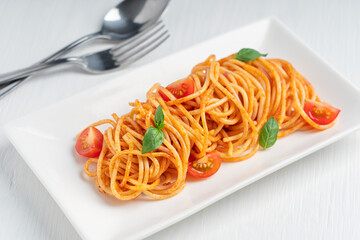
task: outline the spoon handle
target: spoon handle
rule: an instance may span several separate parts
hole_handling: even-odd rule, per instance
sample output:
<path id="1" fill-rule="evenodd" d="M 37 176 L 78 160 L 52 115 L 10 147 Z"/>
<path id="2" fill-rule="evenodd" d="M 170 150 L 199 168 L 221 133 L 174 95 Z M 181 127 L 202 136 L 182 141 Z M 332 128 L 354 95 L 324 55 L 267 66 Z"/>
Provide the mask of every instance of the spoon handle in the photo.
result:
<path id="1" fill-rule="evenodd" d="M 55 59 L 59 57 L 64 55 L 73 49 L 83 44 L 92 40 L 99 39 L 107 38 L 111 39 L 107 36 L 103 35 L 99 32 L 95 32 L 97 33 L 92 33 L 84 36 L 80 38 L 69 44 L 63 48 L 46 58 L 41 61 L 41 63 L 47 62 Z"/>
<path id="2" fill-rule="evenodd" d="M 25 81 L 19 80 L 20 81 L 15 80 L 14 81 L 3 84 L 0 85 L 0 100 L 3 97 L 8 93 L 19 85 L 23 83 Z M 21 78 L 24 79 L 26 78 Z"/>
<path id="3" fill-rule="evenodd" d="M 99 39 L 110 39 L 110 37 L 102 34 L 99 32 L 95 32 L 97 33 L 92 33 L 84 36 L 69 44 L 63 48 L 39 62 L 39 63 L 32 65 L 34 66 L 38 64 L 45 63 L 53 60 L 59 57 L 64 55 L 69 52 L 75 48 L 92 40 Z M 22 77 L 24 78 L 13 79 L 11 82 L 3 83 L 0 84 L 0 98 L 1 98 L 18 86 L 19 86 L 21 82 L 27 79 L 32 76 Z"/>

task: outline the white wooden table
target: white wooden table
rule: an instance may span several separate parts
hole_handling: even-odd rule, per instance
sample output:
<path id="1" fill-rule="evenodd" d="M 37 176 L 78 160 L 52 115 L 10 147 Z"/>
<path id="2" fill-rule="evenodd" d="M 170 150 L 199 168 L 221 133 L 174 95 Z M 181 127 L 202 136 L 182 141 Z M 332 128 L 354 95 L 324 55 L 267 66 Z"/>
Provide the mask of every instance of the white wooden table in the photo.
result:
<path id="1" fill-rule="evenodd" d="M 337 142 L 237 192 L 190 217 L 168 228 L 149 237 L 148 239 L 360 239 L 360 130 Z M 143 59 L 138 64 L 148 62 L 264 17 L 274 15 L 284 22 L 309 45 L 356 85 L 360 87 L 360 19 L 359 14 L 360 0 L 316 0 L 285 1 L 281 0 L 264 1 L 258 0 L 249 1 L 241 0 L 172 0 L 163 19 L 171 34 L 171 38 L 157 50 Z M 0 72 L 5 72 L 32 64 L 80 36 L 97 30 L 100 26 L 102 17 L 111 6 L 116 5 L 117 0 L 98 1 L 48 0 L 0 0 Z M 80 239 L 74 229 L 42 185 L 5 137 L 1 126 L 0 134 L 0 239 Z M 63 72 L 59 71 L 34 78 L 0 101 L 0 125 L 33 111 L 70 96 L 122 73 L 121 72 L 93 76 L 73 70 Z M 359 111 L 359 106 L 354 106 L 354 111 Z"/>

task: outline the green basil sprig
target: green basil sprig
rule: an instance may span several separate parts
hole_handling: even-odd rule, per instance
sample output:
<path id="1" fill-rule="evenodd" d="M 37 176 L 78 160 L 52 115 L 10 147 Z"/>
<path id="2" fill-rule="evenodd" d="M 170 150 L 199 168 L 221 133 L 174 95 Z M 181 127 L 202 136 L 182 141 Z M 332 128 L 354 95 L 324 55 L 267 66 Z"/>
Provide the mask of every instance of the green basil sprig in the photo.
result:
<path id="1" fill-rule="evenodd" d="M 264 125 L 261 130 L 259 136 L 259 142 L 260 146 L 264 149 L 268 148 L 274 145 L 277 139 L 278 131 L 279 131 L 279 127 L 278 123 L 274 117 L 272 117 L 268 119 L 268 120 Z"/>
<path id="2" fill-rule="evenodd" d="M 164 122 L 164 115 L 163 110 L 161 106 L 162 105 L 159 105 L 155 113 L 154 120 L 155 126 L 159 129 L 161 130 L 165 125 Z"/>
<path id="3" fill-rule="evenodd" d="M 155 113 L 154 119 L 154 123 L 156 127 L 150 126 L 147 130 L 145 134 L 143 139 L 142 154 L 144 154 L 152 151 L 155 150 L 160 147 L 163 142 L 165 138 L 165 136 L 161 129 L 165 126 L 164 121 L 164 114 L 161 105 L 159 105 Z"/>
<path id="4" fill-rule="evenodd" d="M 266 54 L 262 54 L 255 50 L 250 48 L 243 48 L 236 54 L 234 58 L 241 61 L 246 62 L 246 63 L 252 60 L 262 56 L 265 57 L 267 56 L 267 52 Z"/>

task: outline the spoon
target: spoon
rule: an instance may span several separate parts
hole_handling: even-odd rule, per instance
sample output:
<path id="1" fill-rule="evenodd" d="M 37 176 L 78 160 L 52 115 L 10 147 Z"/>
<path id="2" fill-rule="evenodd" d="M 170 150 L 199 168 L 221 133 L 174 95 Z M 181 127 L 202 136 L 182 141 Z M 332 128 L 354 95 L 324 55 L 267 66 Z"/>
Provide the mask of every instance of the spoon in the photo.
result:
<path id="1" fill-rule="evenodd" d="M 100 31 L 86 35 L 71 43 L 67 46 L 52 55 L 43 61 L 44 62 L 57 57 L 66 53 L 72 49 L 82 44 L 91 40 L 97 39 L 120 40 L 126 39 L 136 34 L 157 21 L 168 4 L 169 0 L 123 0 L 117 5 L 108 11 L 103 20 L 103 23 Z"/>
<path id="2" fill-rule="evenodd" d="M 71 50 L 83 44 L 96 39 L 119 40 L 124 40 L 136 34 L 156 22 L 163 12 L 168 4 L 169 0 L 122 0 L 120 3 L 108 11 L 103 20 L 103 23 L 100 31 L 86 35 L 73 42 L 40 62 L 43 63 L 53 60 L 67 53 Z M 20 82 L 25 80 L 27 77 L 21 79 L 17 79 L 12 82 L 5 85 L 1 85 L 0 89 L 6 88 L 7 89 L 0 94 L 1 97 L 20 84 Z M 9 85 L 13 85 L 10 88 Z"/>

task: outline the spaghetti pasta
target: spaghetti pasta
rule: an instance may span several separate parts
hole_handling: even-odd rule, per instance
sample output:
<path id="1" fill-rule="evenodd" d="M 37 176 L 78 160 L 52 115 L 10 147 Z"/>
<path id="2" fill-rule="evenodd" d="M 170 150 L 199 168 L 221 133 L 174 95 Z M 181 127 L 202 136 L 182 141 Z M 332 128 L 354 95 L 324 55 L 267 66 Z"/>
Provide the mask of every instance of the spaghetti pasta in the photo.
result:
<path id="1" fill-rule="evenodd" d="M 88 159 L 84 167 L 85 173 L 90 177 L 94 178 L 97 186 L 101 192 L 111 195 L 121 200 L 131 200 L 142 194 L 157 199 L 164 199 L 174 196 L 184 188 L 188 164 L 188 160 L 191 155 L 198 159 L 203 158 L 211 151 L 218 151 L 223 161 L 236 162 L 247 159 L 254 155 L 259 149 L 258 139 L 260 130 L 269 118 L 274 116 L 278 123 L 280 129 L 278 137 L 283 137 L 297 130 L 317 129 L 323 130 L 332 126 L 335 122 L 325 125 L 320 125 L 311 120 L 304 110 L 304 103 L 308 99 L 320 102 L 313 87 L 289 62 L 279 59 L 270 59 L 258 58 L 247 63 L 235 59 L 234 54 L 217 61 L 213 54 L 204 61 L 194 66 L 188 78 L 194 82 L 195 90 L 192 94 L 176 99 L 168 89 L 156 84 L 147 92 L 147 102 L 136 101 L 130 104 L 133 108 L 130 112 L 122 116 L 112 115 L 113 119 L 102 120 L 91 125 L 93 127 L 103 124 L 111 125 L 104 133 L 103 146 L 99 157 Z M 165 117 L 164 121 L 165 126 L 162 130 L 166 136 L 162 145 L 157 150 L 141 155 L 143 137 L 148 127 L 153 126 L 155 110 L 161 104 Z M 90 164 L 96 164 L 96 171 L 90 171 Z M 165 101 L 159 92 L 169 98 Z"/>

